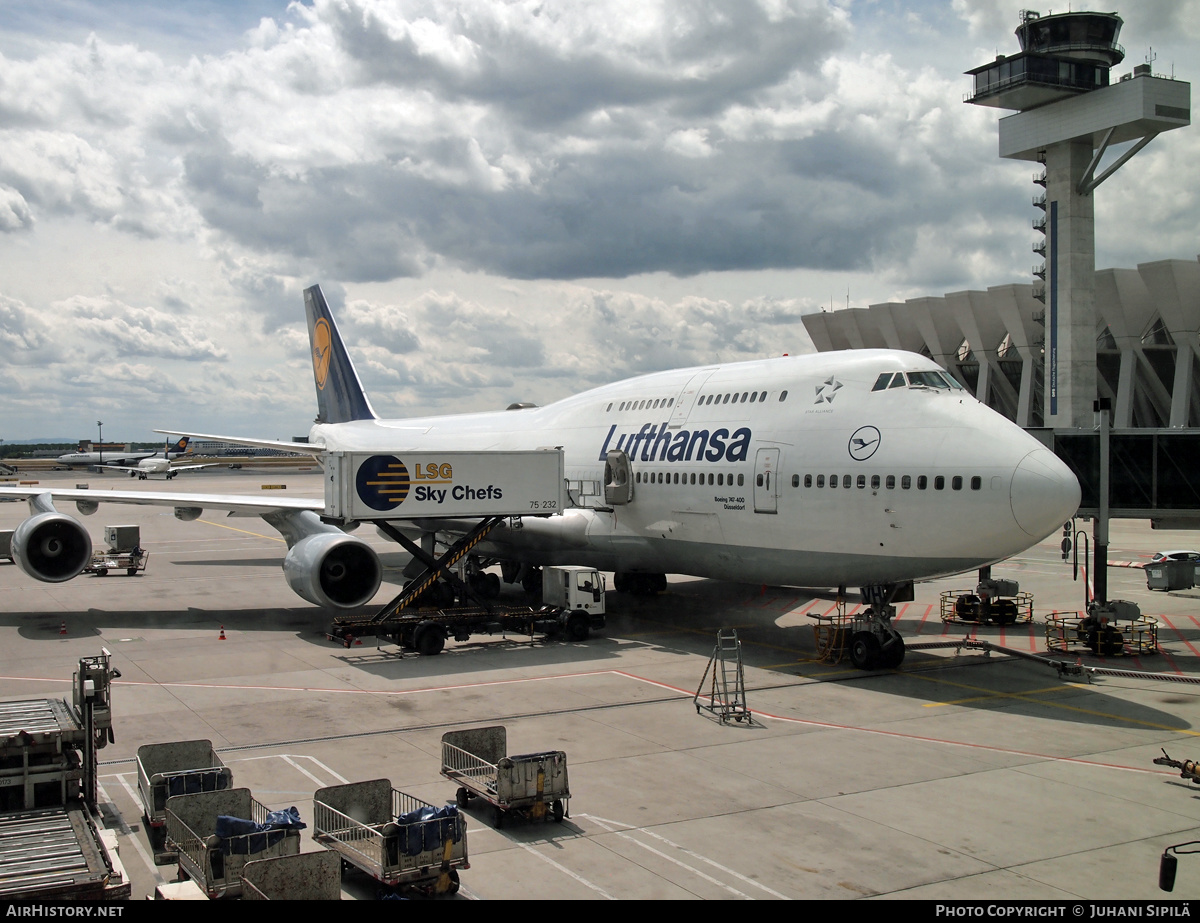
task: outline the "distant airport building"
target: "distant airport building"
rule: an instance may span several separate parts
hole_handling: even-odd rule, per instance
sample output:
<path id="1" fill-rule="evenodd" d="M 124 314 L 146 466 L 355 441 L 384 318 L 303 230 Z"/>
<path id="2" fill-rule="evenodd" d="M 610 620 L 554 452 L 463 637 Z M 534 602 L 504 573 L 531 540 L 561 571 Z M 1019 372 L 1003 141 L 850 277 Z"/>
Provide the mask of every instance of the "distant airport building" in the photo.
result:
<path id="1" fill-rule="evenodd" d="M 1046 309 L 1032 284 L 1011 284 L 970 291 L 807 315 L 802 320 L 818 351 L 872 347 L 902 349 L 926 355 L 952 373 L 982 401 L 1025 428 L 1052 425 L 1044 416 Z M 1200 427 L 1200 258 L 1193 260 L 1165 260 L 1141 264 L 1135 269 L 1104 269 L 1095 273 L 1096 380 L 1098 395 L 1111 399 L 1114 428 Z"/>
<path id="2" fill-rule="evenodd" d="M 273 448 L 250 446 L 214 440 L 202 440 L 194 439 L 188 444 L 192 454 L 204 456 L 227 457 L 263 457 L 290 456 L 300 454 Z"/>

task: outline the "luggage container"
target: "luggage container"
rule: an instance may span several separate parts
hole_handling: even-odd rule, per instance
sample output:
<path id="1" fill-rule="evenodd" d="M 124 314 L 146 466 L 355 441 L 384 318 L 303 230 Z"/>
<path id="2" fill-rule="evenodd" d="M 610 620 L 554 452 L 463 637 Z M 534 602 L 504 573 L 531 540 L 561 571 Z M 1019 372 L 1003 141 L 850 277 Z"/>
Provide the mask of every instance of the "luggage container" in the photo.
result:
<path id="1" fill-rule="evenodd" d="M 439 808 L 393 788 L 389 779 L 379 779 L 318 789 L 314 795 L 314 840 L 382 884 L 420 892 L 428 896 L 452 895 L 459 889 L 459 869 L 469 868 L 466 822 L 453 804 Z"/>
<path id="2" fill-rule="evenodd" d="M 232 789 L 232 770 L 226 767 L 208 739 L 142 745 L 137 752 L 138 786 L 151 847 L 155 850 L 155 863 L 161 865 L 176 861 L 175 853 L 164 850 L 167 799 L 174 796 Z"/>
<path id="3" fill-rule="evenodd" d="M 495 827 L 502 827 L 507 814 L 516 813 L 538 821 L 550 817 L 559 823 L 567 815 L 570 796 L 565 751 L 548 751 L 507 756 L 506 729 L 503 725 L 446 732 L 442 738 L 442 774 L 460 785 L 456 797 L 458 806 L 464 809 L 475 796 L 493 805 Z"/>
<path id="4" fill-rule="evenodd" d="M 247 788 L 170 797 L 166 807 L 167 831 L 167 848 L 177 852 L 180 871 L 194 881 L 211 898 L 240 896 L 242 889 L 242 868 L 251 861 L 300 854 L 300 830 L 304 827 L 294 809 L 273 812 L 252 797 Z"/>
<path id="5" fill-rule="evenodd" d="M 319 850 L 296 855 L 247 862 L 243 869 L 243 900 L 341 900 L 341 859 L 335 852 Z"/>

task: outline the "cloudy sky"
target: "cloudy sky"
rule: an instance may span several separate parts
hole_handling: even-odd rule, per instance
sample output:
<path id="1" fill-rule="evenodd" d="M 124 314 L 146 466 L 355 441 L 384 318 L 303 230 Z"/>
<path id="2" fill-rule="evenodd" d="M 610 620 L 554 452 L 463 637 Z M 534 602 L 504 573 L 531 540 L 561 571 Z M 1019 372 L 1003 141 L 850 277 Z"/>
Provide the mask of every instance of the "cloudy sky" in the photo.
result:
<path id="1" fill-rule="evenodd" d="M 319 281 L 334 307 L 377 411 L 390 416 L 500 408 L 517 399 L 541 403 L 643 371 L 812 350 L 799 318 L 808 312 L 1031 280 L 1031 166 L 996 157 L 997 110 L 963 105 L 967 69 L 1016 50 L 1017 2 L 808 0 L 267 0 L 110 0 L 0 0 L 0 438 L 89 437 L 101 418 L 108 438 L 139 441 L 157 426 L 282 438 L 306 432 L 315 409 L 300 290 Z M 1186 129 L 1160 137 L 1097 192 L 1097 265 L 1197 257 L 1200 131 Z M 1125 72 L 1154 52 L 1154 71 L 1188 80 L 1200 41 L 1200 0 L 1145 0 L 1124 10 Z"/>

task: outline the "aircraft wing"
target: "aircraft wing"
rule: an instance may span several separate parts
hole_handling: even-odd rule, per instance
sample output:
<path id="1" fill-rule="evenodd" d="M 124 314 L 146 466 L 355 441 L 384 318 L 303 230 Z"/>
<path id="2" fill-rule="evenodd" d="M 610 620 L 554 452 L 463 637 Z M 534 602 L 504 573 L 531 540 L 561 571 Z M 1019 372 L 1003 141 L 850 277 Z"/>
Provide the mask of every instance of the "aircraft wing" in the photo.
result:
<path id="1" fill-rule="evenodd" d="M 65 489 L 31 486 L 27 487 L 0 487 L 0 501 L 16 501 L 48 493 L 53 499 L 77 502 L 82 512 L 89 512 L 84 508 L 100 503 L 169 506 L 184 509 L 212 509 L 226 511 L 232 516 L 258 516 L 275 511 L 311 511 L 320 514 L 324 509 L 324 500 L 319 498 L 271 497 L 259 497 L 231 494 L 221 494 L 93 489 Z"/>
<path id="2" fill-rule="evenodd" d="M 268 448 L 315 456 L 324 455 L 325 449 L 324 445 L 315 444 L 222 435 L 157 429 L 153 432 L 170 435 L 188 436 L 193 439 L 201 439 L 225 442 L 237 445 Z"/>
<path id="3" fill-rule="evenodd" d="M 208 463 L 201 463 L 181 465 L 172 464 L 168 471 L 171 473 L 194 470 L 217 466 L 221 463 L 215 462 Z"/>

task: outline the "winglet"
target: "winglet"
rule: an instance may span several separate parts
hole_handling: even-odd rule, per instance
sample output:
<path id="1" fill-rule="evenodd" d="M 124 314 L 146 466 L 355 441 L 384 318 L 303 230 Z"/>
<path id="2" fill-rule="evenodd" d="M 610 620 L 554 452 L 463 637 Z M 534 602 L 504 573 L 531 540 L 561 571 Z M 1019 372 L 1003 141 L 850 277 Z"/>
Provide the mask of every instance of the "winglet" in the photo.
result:
<path id="1" fill-rule="evenodd" d="M 370 405 L 318 284 L 304 290 L 318 407 L 317 423 L 339 423 L 377 418 Z"/>

